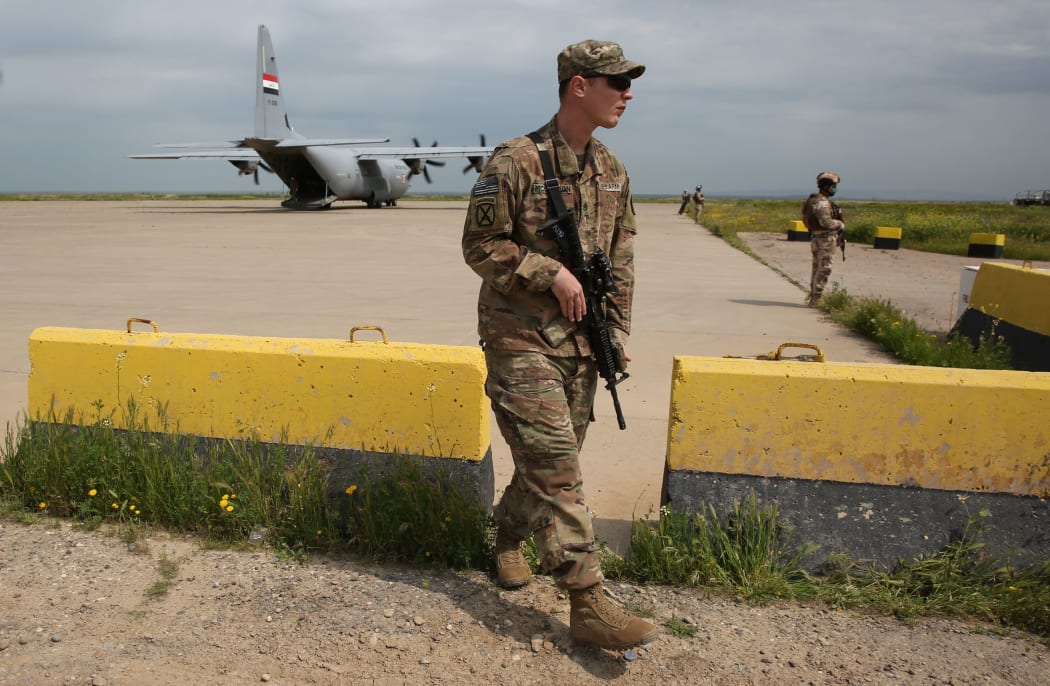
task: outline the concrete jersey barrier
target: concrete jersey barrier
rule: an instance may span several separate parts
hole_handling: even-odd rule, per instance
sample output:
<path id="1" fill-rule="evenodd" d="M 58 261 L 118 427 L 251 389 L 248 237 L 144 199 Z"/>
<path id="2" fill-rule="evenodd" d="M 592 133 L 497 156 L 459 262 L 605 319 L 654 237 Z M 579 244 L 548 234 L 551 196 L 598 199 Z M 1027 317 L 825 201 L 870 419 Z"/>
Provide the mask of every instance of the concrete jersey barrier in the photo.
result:
<path id="1" fill-rule="evenodd" d="M 1016 549 L 1043 555 L 1050 554 L 1050 531 L 1046 527 L 1050 489 L 1050 375 L 1008 371 L 969 370 L 887 365 L 676 357 L 674 362 L 663 501 L 677 511 L 696 512 L 707 502 L 720 511 L 754 491 L 767 504 L 775 501 L 802 541 L 821 545 L 815 564 L 835 552 L 892 566 L 897 560 L 937 551 L 964 530 L 969 516 L 988 509 L 987 529 L 1004 553 Z"/>
<path id="2" fill-rule="evenodd" d="M 953 328 L 976 346 L 983 337 L 999 336 L 1010 346 L 1013 366 L 1018 369 L 1033 371 L 1050 371 L 1050 270 L 1032 268 L 1002 263 L 983 262 L 975 276 L 967 307 Z"/>
<path id="3" fill-rule="evenodd" d="M 298 339 L 186 333 L 134 332 L 129 332 L 51 327 L 34 329 L 29 340 L 28 419 L 63 422 L 70 407 L 77 413 L 76 422 L 94 421 L 94 405 L 101 404 L 103 416 L 111 413 L 115 428 L 124 428 L 124 410 L 131 399 L 141 408 L 162 408 L 167 419 L 181 434 L 209 439 L 255 438 L 263 442 L 313 446 L 340 471 L 355 469 L 364 460 L 399 454 L 423 458 L 440 468 L 464 475 L 478 487 L 480 500 L 488 506 L 493 502 L 489 407 L 483 391 L 485 368 L 482 352 L 474 348 L 389 342 L 365 341 L 330 339 Z"/>

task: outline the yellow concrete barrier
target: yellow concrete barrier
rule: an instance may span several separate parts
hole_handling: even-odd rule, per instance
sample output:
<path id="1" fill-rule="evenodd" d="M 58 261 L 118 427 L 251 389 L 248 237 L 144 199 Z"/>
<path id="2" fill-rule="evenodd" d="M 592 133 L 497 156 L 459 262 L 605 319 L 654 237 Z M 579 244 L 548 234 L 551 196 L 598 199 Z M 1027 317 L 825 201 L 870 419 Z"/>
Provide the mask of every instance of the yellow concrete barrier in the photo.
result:
<path id="1" fill-rule="evenodd" d="M 144 408 L 164 408 L 165 416 L 184 434 L 208 438 L 247 438 L 371 455 L 398 454 L 465 461 L 477 466 L 485 462 L 491 480 L 490 411 L 483 387 L 486 372 L 482 352 L 474 348 L 387 342 L 368 340 L 308 339 L 256 337 L 193 333 L 133 332 L 129 332 L 49 327 L 36 329 L 30 336 L 29 419 L 63 421 L 69 407 L 91 419 L 93 404 L 100 403 L 122 429 L 123 410 L 131 399 Z"/>
<path id="2" fill-rule="evenodd" d="M 965 516 L 967 498 L 972 513 L 987 505 L 1002 517 L 995 524 L 1006 528 L 1005 541 L 1017 542 L 1034 526 L 1041 528 L 1036 538 L 1050 552 L 1050 533 L 1039 523 L 1016 512 L 1049 514 L 1045 498 L 1050 494 L 1050 376 L 1020 372 L 714 358 L 676 357 L 674 361 L 664 491 L 665 504 L 689 511 L 711 496 L 731 501 L 753 488 L 780 507 L 812 541 L 824 545 L 826 550 L 892 562 L 896 556 L 929 552 L 932 544 L 944 544 Z"/>
<path id="3" fill-rule="evenodd" d="M 1032 371 L 1050 371 L 1050 271 L 1002 263 L 983 262 L 978 271 L 970 294 L 968 306 L 954 328 L 976 345 L 983 338 L 994 336 L 1002 337 L 1010 347 L 1014 368 Z"/>
<path id="4" fill-rule="evenodd" d="M 970 237 L 967 256 L 976 257 L 997 258 L 1002 256 L 1005 244 L 1005 234 L 987 233 L 972 233 Z"/>
<path id="5" fill-rule="evenodd" d="M 790 241 L 810 241 L 810 236 L 809 231 L 802 221 L 798 220 L 789 220 L 788 239 Z"/>
<path id="6" fill-rule="evenodd" d="M 876 230 L 873 247 L 877 249 L 886 249 L 895 250 L 899 249 L 902 236 L 902 229 L 899 227 L 887 227 L 879 226 Z"/>

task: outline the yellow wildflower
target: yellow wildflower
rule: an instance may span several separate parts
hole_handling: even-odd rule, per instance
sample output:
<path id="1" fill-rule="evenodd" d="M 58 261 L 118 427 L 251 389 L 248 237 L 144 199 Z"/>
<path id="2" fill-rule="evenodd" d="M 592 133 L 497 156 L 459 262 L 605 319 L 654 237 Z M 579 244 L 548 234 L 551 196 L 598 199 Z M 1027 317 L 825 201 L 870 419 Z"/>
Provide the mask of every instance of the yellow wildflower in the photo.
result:
<path id="1" fill-rule="evenodd" d="M 47 506 L 46 502 L 41 501 L 38 505 L 39 509 L 45 509 Z"/>
<path id="2" fill-rule="evenodd" d="M 234 510 L 235 509 L 233 505 L 227 505 L 226 508 L 225 508 L 227 512 L 233 512 Z"/>
<path id="3" fill-rule="evenodd" d="M 347 487 L 345 491 L 347 495 L 353 495 L 356 491 L 358 487 L 356 486 L 358 485 L 351 485 Z"/>
<path id="4" fill-rule="evenodd" d="M 95 497 L 97 494 L 97 490 L 95 489 L 90 489 L 88 493 L 89 496 L 91 497 Z"/>

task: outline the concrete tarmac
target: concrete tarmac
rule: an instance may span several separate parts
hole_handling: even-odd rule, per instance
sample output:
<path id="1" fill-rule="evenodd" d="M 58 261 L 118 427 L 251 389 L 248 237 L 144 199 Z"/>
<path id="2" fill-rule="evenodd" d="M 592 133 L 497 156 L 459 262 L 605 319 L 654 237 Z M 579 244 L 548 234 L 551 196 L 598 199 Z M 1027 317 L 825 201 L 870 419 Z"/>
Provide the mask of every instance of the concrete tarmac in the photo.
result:
<path id="1" fill-rule="evenodd" d="M 476 302 L 479 280 L 463 262 L 459 246 L 466 202 L 402 201 L 399 207 L 373 210 L 352 204 L 321 212 L 289 212 L 275 200 L 163 201 L 121 202 L 0 202 L 0 425 L 23 423 L 27 403 L 28 339 L 34 327 L 55 326 L 123 330 L 129 316 L 156 320 L 161 331 L 314 338 L 345 338 L 353 326 L 379 325 L 393 341 L 476 346 Z M 717 356 L 766 354 L 786 341 L 819 344 L 830 362 L 893 362 L 887 355 L 802 304 L 805 293 L 779 275 L 676 213 L 677 205 L 637 203 L 640 230 L 636 241 L 636 294 L 628 380 L 618 387 L 628 430 L 618 431 L 608 392 L 599 388 L 593 424 L 582 455 L 585 494 L 596 513 L 597 536 L 622 552 L 626 548 L 631 520 L 658 509 L 666 448 L 672 360 L 675 355 Z M 493 449 L 497 497 L 513 472 L 509 452 L 493 424 Z"/>

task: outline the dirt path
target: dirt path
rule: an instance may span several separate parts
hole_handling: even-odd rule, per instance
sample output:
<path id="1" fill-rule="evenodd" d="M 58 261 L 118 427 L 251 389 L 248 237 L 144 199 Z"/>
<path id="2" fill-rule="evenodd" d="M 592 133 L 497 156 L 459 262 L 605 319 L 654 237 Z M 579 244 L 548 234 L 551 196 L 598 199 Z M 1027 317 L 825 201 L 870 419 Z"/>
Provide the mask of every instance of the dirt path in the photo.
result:
<path id="1" fill-rule="evenodd" d="M 567 635 L 567 602 L 544 576 L 519 592 L 499 592 L 484 574 L 452 574 L 326 558 L 303 565 L 281 561 L 270 550 L 228 551 L 201 549 L 195 542 L 158 533 L 128 546 L 108 529 L 87 532 L 46 520 L 30 525 L 0 521 L 0 683 L 110 686 L 168 684 L 220 685 L 260 683 L 285 684 L 605 684 L 1045 684 L 1050 673 L 1050 650 L 1030 636 L 996 634 L 983 627 L 939 619 L 905 624 L 895 619 L 788 604 L 754 607 L 741 602 L 705 598 L 703 592 L 611 584 L 611 590 L 633 607 L 649 609 L 659 623 L 677 617 L 699 628 L 694 638 L 679 638 L 668 634 L 631 656 L 588 648 L 575 649 Z M 163 579 L 160 568 L 165 559 L 177 567 L 168 592 L 153 599 L 147 592 Z"/>

